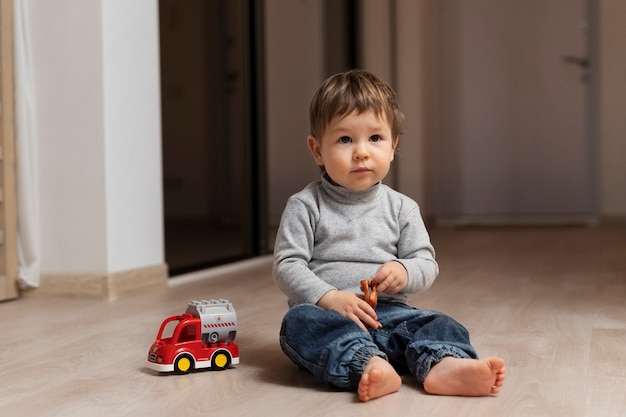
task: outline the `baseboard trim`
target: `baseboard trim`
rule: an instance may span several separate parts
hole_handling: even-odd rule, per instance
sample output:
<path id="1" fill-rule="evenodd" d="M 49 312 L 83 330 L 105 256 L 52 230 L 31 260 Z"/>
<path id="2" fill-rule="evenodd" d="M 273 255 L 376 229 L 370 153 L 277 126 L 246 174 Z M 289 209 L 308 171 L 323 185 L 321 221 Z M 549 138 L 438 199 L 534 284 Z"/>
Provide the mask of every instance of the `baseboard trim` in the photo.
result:
<path id="1" fill-rule="evenodd" d="M 626 224 L 626 215 L 602 215 L 599 220 L 599 224 L 603 226 L 625 226 Z"/>
<path id="2" fill-rule="evenodd" d="M 40 287 L 24 291 L 21 295 L 38 297 L 57 296 L 68 296 L 102 299 L 111 301 L 144 291 L 151 288 L 167 288 L 168 274 L 168 268 L 166 264 L 160 264 L 151 266 L 107 274 L 41 274 Z"/>
<path id="3" fill-rule="evenodd" d="M 168 281 L 168 286 L 171 287 L 177 286 L 208 279 L 238 272 L 251 268 L 257 268 L 263 265 L 271 265 L 273 259 L 273 255 L 264 255 L 235 262 L 209 268 L 185 274 L 174 276 Z"/>

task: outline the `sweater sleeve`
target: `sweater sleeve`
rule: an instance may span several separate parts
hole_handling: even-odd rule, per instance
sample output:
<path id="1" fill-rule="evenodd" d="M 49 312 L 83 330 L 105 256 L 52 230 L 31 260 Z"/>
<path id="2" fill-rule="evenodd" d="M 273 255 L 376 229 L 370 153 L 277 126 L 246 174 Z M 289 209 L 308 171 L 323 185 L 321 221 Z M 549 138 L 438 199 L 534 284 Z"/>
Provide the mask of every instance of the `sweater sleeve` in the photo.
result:
<path id="1" fill-rule="evenodd" d="M 408 206 L 404 206 L 400 218 L 400 238 L 398 244 L 398 260 L 406 269 L 408 273 L 408 283 L 403 293 L 414 293 L 426 290 L 432 285 L 438 275 L 439 269 L 438 265 L 435 259 L 435 252 L 426 229 L 417 204 Z"/>
<path id="2" fill-rule="evenodd" d="M 309 263 L 312 257 L 314 246 L 315 227 L 317 213 L 300 200 L 292 196 L 288 201 L 284 210 L 276 238 L 274 253 L 273 273 L 274 281 L 282 292 L 288 297 L 290 306 L 305 303 L 315 304 L 325 294 L 334 288 L 315 275 L 309 268 Z"/>

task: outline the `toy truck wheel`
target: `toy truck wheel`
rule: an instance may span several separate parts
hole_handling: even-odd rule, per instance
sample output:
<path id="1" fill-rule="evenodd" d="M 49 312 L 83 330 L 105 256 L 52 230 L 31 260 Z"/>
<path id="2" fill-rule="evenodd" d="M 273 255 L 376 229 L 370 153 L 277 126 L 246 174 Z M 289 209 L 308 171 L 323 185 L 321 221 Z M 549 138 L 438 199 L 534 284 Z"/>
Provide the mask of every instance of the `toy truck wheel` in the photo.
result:
<path id="1" fill-rule="evenodd" d="M 189 355 L 186 354 L 179 356 L 176 360 L 174 364 L 174 372 L 178 374 L 185 374 L 194 368 L 194 359 Z"/>
<path id="2" fill-rule="evenodd" d="M 211 368 L 218 370 L 223 370 L 229 367 L 231 363 L 231 356 L 229 352 L 225 350 L 218 350 L 213 356 L 211 362 Z"/>

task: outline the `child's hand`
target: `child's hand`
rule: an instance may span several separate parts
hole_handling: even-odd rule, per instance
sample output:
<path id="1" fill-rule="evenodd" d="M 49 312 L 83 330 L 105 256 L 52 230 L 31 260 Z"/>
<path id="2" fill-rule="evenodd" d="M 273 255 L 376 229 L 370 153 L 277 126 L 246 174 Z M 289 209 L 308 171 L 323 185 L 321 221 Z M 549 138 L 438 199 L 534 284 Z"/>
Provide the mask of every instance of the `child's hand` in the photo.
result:
<path id="1" fill-rule="evenodd" d="M 404 266 L 400 263 L 396 261 L 391 261 L 382 265 L 371 279 L 372 286 L 376 286 L 378 292 L 383 292 L 389 294 L 395 294 L 405 289 L 408 284 L 408 274 Z"/>
<path id="2" fill-rule="evenodd" d="M 317 305 L 327 310 L 334 310 L 343 316 L 352 320 L 361 327 L 364 331 L 368 331 L 366 326 L 376 329 L 383 327 L 377 320 L 377 316 L 375 310 L 363 299 L 353 293 L 344 291 L 332 290 L 325 294 L 317 303 Z"/>

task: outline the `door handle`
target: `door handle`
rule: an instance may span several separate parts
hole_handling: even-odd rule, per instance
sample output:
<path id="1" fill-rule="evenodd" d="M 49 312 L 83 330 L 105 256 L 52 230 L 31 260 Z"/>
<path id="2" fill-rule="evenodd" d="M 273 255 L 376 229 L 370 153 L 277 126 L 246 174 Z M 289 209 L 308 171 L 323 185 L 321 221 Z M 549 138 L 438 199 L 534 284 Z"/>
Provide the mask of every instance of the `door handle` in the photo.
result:
<path id="1" fill-rule="evenodd" d="M 587 69 L 590 65 L 590 61 L 588 58 L 584 57 L 580 57 L 576 56 L 566 55 L 567 56 L 563 56 L 563 60 L 565 63 L 578 65 L 583 69 Z"/>

